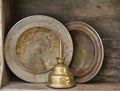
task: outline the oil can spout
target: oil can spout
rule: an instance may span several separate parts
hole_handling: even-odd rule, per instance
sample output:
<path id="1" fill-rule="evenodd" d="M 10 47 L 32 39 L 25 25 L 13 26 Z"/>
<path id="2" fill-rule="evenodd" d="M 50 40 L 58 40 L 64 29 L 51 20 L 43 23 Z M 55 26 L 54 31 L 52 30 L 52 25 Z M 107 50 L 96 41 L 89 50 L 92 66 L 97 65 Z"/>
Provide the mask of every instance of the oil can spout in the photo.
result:
<path id="1" fill-rule="evenodd" d="M 74 78 L 72 73 L 70 71 L 67 65 L 64 64 L 63 52 L 62 43 L 61 36 L 60 38 L 60 43 L 59 54 L 59 58 L 57 58 L 57 63 L 53 68 L 51 72 L 48 77 L 48 86 L 54 88 L 68 88 L 74 86 L 75 86 Z"/>

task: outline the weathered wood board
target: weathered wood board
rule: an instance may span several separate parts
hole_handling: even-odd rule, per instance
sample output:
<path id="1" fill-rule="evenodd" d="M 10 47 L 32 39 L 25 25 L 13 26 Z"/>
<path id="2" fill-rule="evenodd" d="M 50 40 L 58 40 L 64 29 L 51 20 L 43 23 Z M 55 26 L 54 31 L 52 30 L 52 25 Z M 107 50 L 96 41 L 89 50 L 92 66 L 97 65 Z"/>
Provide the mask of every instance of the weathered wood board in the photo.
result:
<path id="1" fill-rule="evenodd" d="M 2 84 L 2 80 L 3 68 L 3 63 L 4 65 L 3 61 L 4 63 L 3 58 L 3 43 L 2 30 L 2 23 L 0 23 L 0 28 L 1 26 L 0 31 L 0 53 L 1 51 L 0 56 L 0 88 Z M 2 9 L 2 3 L 0 1 L 0 22 L 2 22 L 2 15 L 1 17 Z"/>
<path id="2" fill-rule="evenodd" d="M 103 83 L 89 84 L 91 83 L 87 84 L 79 84 L 76 86 L 72 88 L 66 89 L 56 89 L 50 88 L 46 86 L 48 84 L 44 83 L 36 84 L 32 83 L 18 82 L 14 81 L 8 84 L 0 90 L 3 91 L 120 91 L 120 84 L 114 83 Z"/>
<path id="3" fill-rule="evenodd" d="M 5 84 L 8 83 L 10 75 L 9 77 L 9 71 L 5 64 L 4 55 L 4 42 L 6 33 L 6 29 L 7 31 L 11 26 L 12 23 L 11 22 L 12 13 L 11 12 L 12 2 L 13 4 L 12 0 L 8 1 L 10 0 L 0 0 L 0 53 L 1 51 L 0 56 L 0 87 Z"/>
<path id="4" fill-rule="evenodd" d="M 3 64 L 4 61 L 3 56 L 3 47 L 2 33 L 5 32 L 3 35 L 7 36 L 6 35 L 6 34 L 12 26 L 14 24 L 19 20 L 27 16 L 34 15 L 38 14 L 37 15 L 41 14 L 44 15 L 48 15 L 57 19 L 63 23 L 64 24 L 70 21 L 75 20 L 79 20 L 85 22 L 89 24 L 94 28 L 96 29 L 102 39 L 104 46 L 105 51 L 105 55 L 104 62 L 102 68 L 99 73 L 92 81 L 93 82 L 120 82 L 120 65 L 119 67 L 120 61 L 120 36 L 120 0 L 14 0 L 14 2 L 11 1 L 13 0 L 0 0 L 0 3 L 3 8 L 3 13 L 1 13 L 0 15 L 3 14 L 4 18 L 3 22 L 0 23 L 1 30 L 0 31 L 0 52 L 1 50 L 0 59 L 0 64 L 4 65 Z M 0 68 L 0 72 L 1 74 L 3 68 L 1 65 Z M 1 20 L 2 18 L 0 18 L 0 22 Z M 10 4 L 12 3 L 13 5 Z M 3 28 L 2 26 L 3 23 Z"/>
<path id="5" fill-rule="evenodd" d="M 120 40 L 120 0 L 34 0 L 14 0 L 14 23 L 26 16 L 38 14 L 48 15 L 53 17 L 57 19 L 63 23 L 64 24 L 70 21 L 75 20 L 80 20 L 89 24 L 96 29 L 102 39 L 104 46 L 105 52 L 105 56 L 103 65 L 101 70 L 99 73 L 92 81 L 109 82 L 120 82 L 120 65 L 119 67 L 120 61 L 120 42 L 119 44 Z"/>

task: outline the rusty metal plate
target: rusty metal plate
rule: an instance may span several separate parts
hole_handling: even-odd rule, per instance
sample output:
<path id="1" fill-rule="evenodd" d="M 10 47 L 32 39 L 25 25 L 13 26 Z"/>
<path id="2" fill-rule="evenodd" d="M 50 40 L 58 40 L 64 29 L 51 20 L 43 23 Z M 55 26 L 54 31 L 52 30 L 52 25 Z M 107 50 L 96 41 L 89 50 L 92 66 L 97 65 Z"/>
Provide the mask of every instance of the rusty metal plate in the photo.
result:
<path id="1" fill-rule="evenodd" d="M 5 45 L 5 55 L 6 61 L 9 67 L 15 75 L 24 80 L 30 82 L 47 82 L 48 74 L 49 72 L 56 63 L 56 57 L 60 56 L 59 55 L 59 39 L 60 35 L 61 35 L 64 51 L 65 62 L 68 66 L 70 64 L 72 56 L 73 50 L 73 46 L 71 37 L 68 31 L 60 22 L 53 18 L 47 16 L 39 15 L 33 15 L 35 16 L 30 16 L 21 20 L 12 27 L 8 34 L 6 38 Z"/>
<path id="2" fill-rule="evenodd" d="M 74 46 L 73 47 L 74 51 L 73 53 L 73 57 L 72 61 L 70 65 L 70 68 L 76 78 L 76 82 L 79 83 L 83 83 L 87 82 L 93 78 L 97 74 L 101 67 L 102 66 L 104 53 L 103 46 L 101 39 L 96 31 L 89 25 L 85 23 L 78 21 L 73 21 L 66 24 L 66 25 L 68 29 L 69 30 L 72 37 Z"/>

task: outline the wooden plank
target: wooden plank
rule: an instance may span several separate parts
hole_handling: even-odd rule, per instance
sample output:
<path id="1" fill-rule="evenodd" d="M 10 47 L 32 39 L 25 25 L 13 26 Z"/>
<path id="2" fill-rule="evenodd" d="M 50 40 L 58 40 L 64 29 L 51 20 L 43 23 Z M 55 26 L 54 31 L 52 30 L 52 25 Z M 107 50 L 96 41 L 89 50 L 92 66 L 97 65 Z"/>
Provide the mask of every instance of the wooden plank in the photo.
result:
<path id="1" fill-rule="evenodd" d="M 3 35 L 2 28 L 2 0 L 0 0 L 0 23 L 1 21 L 0 26 L 0 88 L 2 84 L 2 80 L 3 68 L 4 63 L 3 58 L 3 37 L 2 33 Z"/>
<path id="2" fill-rule="evenodd" d="M 97 16 L 101 17 L 106 16 L 112 16 L 117 14 L 117 16 L 119 12 L 116 12 L 120 10 L 119 5 L 120 1 L 118 0 L 109 0 L 111 1 L 105 0 L 84 0 L 86 1 L 80 0 L 73 0 L 75 1 L 71 0 L 35 0 L 37 1 L 31 0 L 14 0 L 15 6 L 15 15 L 19 17 L 20 16 L 24 16 L 34 14 L 43 14 L 52 15 L 56 17 L 60 17 L 65 20 L 69 18 L 71 18 L 73 19 L 75 16 L 77 20 L 78 19 L 80 15 L 81 16 L 87 17 L 87 16 L 91 17 L 95 17 Z"/>
<path id="3" fill-rule="evenodd" d="M 120 61 L 120 38 L 118 37 L 114 37 L 116 38 L 104 38 L 102 39 L 103 41 L 105 51 L 105 55 L 103 64 L 102 68 L 99 73 L 92 81 L 95 82 L 93 81 L 98 82 L 120 82 L 120 65 L 119 67 Z"/>
<path id="4" fill-rule="evenodd" d="M 1 76 L 2 74 L 1 78 L 2 78 L 1 82 L 1 86 L 4 85 L 9 82 L 9 71 L 6 70 L 8 70 L 6 66 L 5 67 L 5 63 L 4 60 L 5 62 L 4 57 L 4 42 L 5 38 L 4 40 L 6 34 L 6 30 L 10 27 L 11 23 L 11 19 L 12 15 L 11 12 L 12 0 L 8 1 L 10 0 L 0 0 L 1 4 L 1 9 L 0 7 L 1 11 L 1 14 L 0 14 L 2 18 L 0 18 L 1 19 L 0 22 L 1 22 L 0 25 L 1 23 L 0 28 L 1 29 L 0 32 L 2 33 L 0 37 L 1 37 L 0 40 L 1 45 L 0 48 L 1 56 L 1 60 L 0 61 L 3 63 L 1 65 L 2 69 Z"/>
<path id="5" fill-rule="evenodd" d="M 11 26 L 17 22 L 19 20 L 27 16 L 31 15 L 40 14 L 52 16 L 60 21 L 64 24 L 67 22 L 74 20 L 80 20 L 89 24 L 96 29 L 102 39 L 104 45 L 105 53 L 105 57 L 104 62 L 102 68 L 99 73 L 92 81 L 101 82 L 120 82 L 120 71 L 119 73 L 120 68 L 119 63 L 120 65 L 120 48 L 119 50 L 120 46 L 120 22 L 120 0 L 77 0 L 35 0 L 37 1 L 31 0 L 14 0 L 14 8 L 12 12 L 14 12 L 14 17 L 12 17 L 12 21 L 8 19 L 9 22 L 6 23 L 6 32 L 8 32 Z M 8 21 L 6 17 L 6 20 L 4 21 Z M 14 20 L 14 21 L 12 24 L 11 22 Z"/>
<path id="6" fill-rule="evenodd" d="M 116 84 L 117 83 L 101 83 L 87 84 L 79 84 L 76 86 L 72 88 L 66 89 L 54 89 L 47 87 L 47 84 L 46 83 L 42 83 L 36 84 L 32 83 L 18 82 L 14 81 L 8 84 L 0 90 L 3 91 L 62 91 L 60 90 L 65 91 L 120 91 L 120 83 Z"/>
<path id="7" fill-rule="evenodd" d="M 30 15 L 40 14 L 47 15 L 51 16 L 57 19 L 63 23 L 64 24 L 67 22 L 74 20 L 80 20 L 85 22 L 89 24 L 95 28 L 102 38 L 105 37 L 115 37 L 117 34 L 117 37 L 120 33 L 119 28 L 120 30 L 120 4 L 119 6 L 120 0 L 85 0 L 86 1 L 80 0 L 44 0 L 36 0 L 38 1 L 30 0 L 14 0 L 14 11 L 15 15 L 14 19 L 14 23 L 23 18 Z"/>
<path id="8" fill-rule="evenodd" d="M 15 22 L 25 17 L 30 15 L 41 14 L 48 15 L 54 17 L 59 20 L 63 23 L 65 24 L 66 22 L 74 20 L 80 20 L 85 22 L 89 24 L 95 28 L 102 38 L 103 37 L 107 37 L 119 35 L 120 33 L 119 28 L 120 30 L 120 25 L 119 27 L 120 21 L 120 5 L 117 3 L 120 3 L 120 1 L 118 0 L 110 0 L 112 1 L 104 0 L 84 0 L 86 1 L 80 0 L 74 0 L 76 1 L 69 0 L 63 1 L 65 0 L 36 0 L 38 1 L 30 0 L 15 0 L 14 3 L 14 10 L 15 14 L 14 21 Z"/>

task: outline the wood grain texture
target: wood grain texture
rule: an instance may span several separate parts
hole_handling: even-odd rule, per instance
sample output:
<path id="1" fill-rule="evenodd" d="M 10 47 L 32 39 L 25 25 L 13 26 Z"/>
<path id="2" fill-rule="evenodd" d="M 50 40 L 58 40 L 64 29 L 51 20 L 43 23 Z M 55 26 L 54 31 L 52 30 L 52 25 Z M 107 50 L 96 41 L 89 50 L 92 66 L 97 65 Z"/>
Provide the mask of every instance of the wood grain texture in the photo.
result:
<path id="1" fill-rule="evenodd" d="M 2 32 L 2 23 L 0 23 L 0 53 L 1 51 L 0 56 L 0 88 L 2 84 L 2 80 L 3 68 L 3 63 L 4 65 L 3 58 L 3 39 L 2 35 L 3 37 Z M 0 1 L 0 22 L 2 22 L 2 4 L 1 0 Z"/>
<path id="2" fill-rule="evenodd" d="M 8 16 L 9 18 L 9 14 L 8 11 L 13 12 L 11 13 L 14 14 L 14 18 L 12 14 L 10 17 L 11 17 L 12 20 L 9 20 L 10 19 L 6 18 L 5 28 L 5 32 L 7 33 L 12 25 L 16 23 L 19 20 L 27 16 L 32 15 L 40 14 L 44 15 L 48 15 L 57 19 L 63 23 L 64 24 L 70 21 L 77 20 L 79 20 L 85 22 L 89 24 L 94 28 L 96 29 L 102 39 L 104 46 L 105 52 L 105 56 L 103 65 L 101 70 L 97 76 L 91 81 L 94 82 L 120 82 L 120 65 L 119 67 L 120 61 L 120 18 L 120 0 L 14 0 L 13 5 L 14 3 L 12 11 L 9 10 L 9 8 L 4 8 L 6 9 L 4 15 Z M 9 1 L 11 2 L 13 0 L 3 0 L 5 3 L 5 1 Z M 8 2 L 4 5 L 9 6 Z M 7 22 L 8 19 L 9 22 Z"/>
<path id="3" fill-rule="evenodd" d="M 104 38 L 102 39 L 103 41 L 105 52 L 104 63 L 101 70 L 97 76 L 92 80 L 95 81 L 97 82 L 97 81 L 101 82 L 99 81 L 104 82 L 120 82 L 120 65 L 119 67 L 120 63 L 120 38 L 118 37 L 114 38 Z"/>
<path id="4" fill-rule="evenodd" d="M 47 87 L 47 84 L 45 83 L 34 84 L 32 83 L 18 82 L 14 81 L 8 84 L 0 90 L 3 91 L 120 91 L 120 84 L 112 83 L 103 83 L 89 84 L 79 84 L 76 86 L 72 88 L 66 89 L 54 89 Z"/>
<path id="5" fill-rule="evenodd" d="M 116 12 L 119 10 L 119 3 L 120 1 L 118 0 L 110 0 L 112 1 L 104 0 L 84 0 L 86 1 L 80 0 L 59 0 L 61 1 L 57 0 L 35 0 L 37 1 L 31 0 L 14 0 L 15 7 L 14 9 L 16 17 L 17 15 L 16 19 L 33 14 L 45 14 L 50 15 L 54 17 L 59 18 L 61 20 L 62 18 L 62 21 L 66 21 L 76 19 L 81 19 L 81 16 L 86 17 L 107 17 L 115 15 L 119 13 L 120 12 Z M 24 12 L 25 11 L 27 12 Z"/>
<path id="6" fill-rule="evenodd" d="M 2 77 L 1 83 L 2 81 L 1 86 L 2 86 L 9 82 L 9 71 L 5 65 L 4 54 L 4 42 L 6 33 L 6 29 L 7 31 L 9 27 L 10 29 L 11 23 L 11 19 L 12 15 L 11 10 L 12 4 L 12 0 L 8 1 L 10 0 L 0 0 L 0 5 L 1 3 L 0 7 L 1 6 L 0 10 L 1 8 L 0 15 L 1 15 L 0 20 L 1 24 L 0 22 L 0 33 L 2 33 L 0 36 L 0 40 L 1 46 L 0 44 L 0 49 L 1 55 L 0 53 L 1 57 L 0 59 L 1 65 L 1 72 L 2 70 L 1 75 L 1 79 Z"/>
<path id="7" fill-rule="evenodd" d="M 14 13 L 15 17 L 12 19 L 14 19 L 14 23 L 23 18 L 30 15 L 40 14 L 52 16 L 60 21 L 64 24 L 70 21 L 77 20 L 79 20 L 85 22 L 89 24 L 94 28 L 96 29 L 102 39 L 104 46 L 105 52 L 105 56 L 103 65 L 101 70 L 97 76 L 91 81 L 96 82 L 97 81 L 102 82 L 120 82 L 120 65 L 119 67 L 120 61 L 119 41 L 120 37 L 120 0 L 78 0 L 34 0 L 14 0 Z"/>

